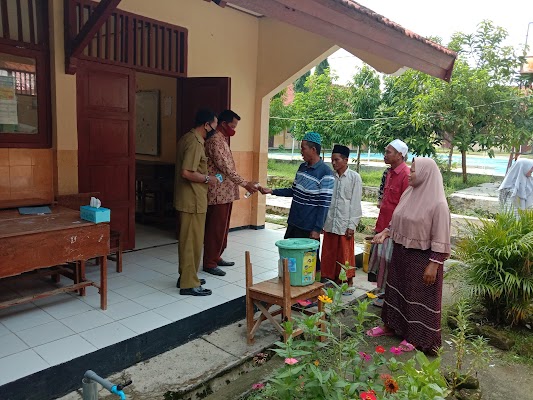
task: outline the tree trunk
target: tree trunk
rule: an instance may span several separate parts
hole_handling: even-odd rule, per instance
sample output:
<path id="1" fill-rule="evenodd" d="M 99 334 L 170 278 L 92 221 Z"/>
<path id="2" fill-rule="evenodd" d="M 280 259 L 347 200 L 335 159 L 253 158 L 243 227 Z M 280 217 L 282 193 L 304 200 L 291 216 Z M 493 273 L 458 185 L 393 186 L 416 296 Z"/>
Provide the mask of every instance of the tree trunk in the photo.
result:
<path id="1" fill-rule="evenodd" d="M 448 164 L 447 169 L 449 173 L 451 171 L 452 163 L 453 149 L 453 145 L 450 144 L 450 149 L 448 157 Z"/>
<path id="2" fill-rule="evenodd" d="M 467 175 L 466 156 L 466 150 L 461 150 L 462 162 L 462 169 L 463 183 L 467 183 Z"/>
<path id="3" fill-rule="evenodd" d="M 360 170 L 360 165 L 361 151 L 361 147 L 359 144 L 358 149 L 358 151 L 356 165 L 356 171 L 359 172 Z"/>
<path id="4" fill-rule="evenodd" d="M 506 171 L 506 175 L 512 165 L 514 155 L 515 151 L 515 147 L 513 146 L 510 153 L 507 167 Z"/>

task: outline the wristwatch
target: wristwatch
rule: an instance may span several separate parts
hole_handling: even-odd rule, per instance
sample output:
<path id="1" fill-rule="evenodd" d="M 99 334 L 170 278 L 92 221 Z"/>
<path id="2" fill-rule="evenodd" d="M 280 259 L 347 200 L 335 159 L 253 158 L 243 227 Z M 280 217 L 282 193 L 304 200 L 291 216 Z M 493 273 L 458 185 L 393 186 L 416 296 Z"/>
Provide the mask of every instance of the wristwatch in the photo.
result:
<path id="1" fill-rule="evenodd" d="M 208 184 L 210 179 L 209 175 L 207 175 L 206 174 L 204 183 L 207 184 Z"/>

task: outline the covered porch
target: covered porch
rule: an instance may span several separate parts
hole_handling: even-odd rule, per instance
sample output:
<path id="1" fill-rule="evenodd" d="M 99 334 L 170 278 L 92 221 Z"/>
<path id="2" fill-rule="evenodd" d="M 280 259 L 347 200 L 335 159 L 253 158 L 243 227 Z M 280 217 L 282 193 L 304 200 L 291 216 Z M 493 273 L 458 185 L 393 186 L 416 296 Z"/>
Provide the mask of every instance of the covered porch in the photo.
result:
<path id="1" fill-rule="evenodd" d="M 85 370 L 94 369 L 104 376 L 161 353 L 221 327 L 243 318 L 245 313 L 245 281 L 244 252 L 250 250 L 255 283 L 276 277 L 278 273 L 278 252 L 274 242 L 283 238 L 284 230 L 239 230 L 230 233 L 225 257 L 236 262 L 235 267 L 225 268 L 227 274 L 223 277 L 216 277 L 200 272 L 200 276 L 208 281 L 205 287 L 213 289 L 213 295 L 205 297 L 180 296 L 176 288 L 177 262 L 177 244 L 169 244 L 124 253 L 124 273 L 116 273 L 113 261 L 108 265 L 108 310 L 101 310 L 97 290 L 88 289 L 86 298 L 74 294 L 63 294 L 0 310 L 0 387 L 5 399 L 39 399 L 52 398 L 76 389 Z M 6 279 L 0 282 L 0 301 L 19 295 L 27 295 L 61 285 L 41 278 L 33 280 Z M 354 280 L 355 291 L 347 299 L 353 299 L 376 287 L 367 281 L 366 275 L 359 269 Z M 157 233 L 150 232 L 143 235 L 145 243 L 168 240 Z M 88 267 L 89 276 L 98 279 L 98 267 Z M 246 343 L 246 331 L 243 325 L 241 334 L 242 342 Z"/>

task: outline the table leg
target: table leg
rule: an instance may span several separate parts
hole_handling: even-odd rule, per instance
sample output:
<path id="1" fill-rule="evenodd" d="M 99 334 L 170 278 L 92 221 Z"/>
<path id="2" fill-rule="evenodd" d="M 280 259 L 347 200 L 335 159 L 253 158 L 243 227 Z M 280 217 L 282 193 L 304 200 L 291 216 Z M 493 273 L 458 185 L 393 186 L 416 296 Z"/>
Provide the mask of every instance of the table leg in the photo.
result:
<path id="1" fill-rule="evenodd" d="M 101 309 L 106 311 L 107 307 L 107 255 L 105 255 L 100 257 L 100 289 Z"/>
<path id="2" fill-rule="evenodd" d="M 73 270 L 74 280 L 74 284 L 78 284 L 81 283 L 82 279 L 81 280 L 80 263 L 77 261 L 76 260 L 73 264 Z M 80 289 L 79 288 L 78 293 L 81 297 L 82 293 L 82 289 Z"/>
<path id="3" fill-rule="evenodd" d="M 86 280 L 85 272 L 86 268 L 86 260 L 82 260 L 75 262 L 78 264 L 79 262 L 79 266 L 76 267 L 79 268 L 79 278 L 80 282 L 82 282 Z M 79 291 L 80 296 L 85 296 L 86 292 L 85 286 L 83 289 L 82 287 Z"/>

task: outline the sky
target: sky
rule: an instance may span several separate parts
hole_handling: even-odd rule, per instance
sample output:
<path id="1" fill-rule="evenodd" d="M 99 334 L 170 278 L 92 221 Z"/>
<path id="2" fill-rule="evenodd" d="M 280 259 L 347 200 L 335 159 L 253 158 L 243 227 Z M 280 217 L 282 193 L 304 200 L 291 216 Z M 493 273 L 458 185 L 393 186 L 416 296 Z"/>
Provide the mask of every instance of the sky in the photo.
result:
<path id="1" fill-rule="evenodd" d="M 485 0 L 447 0 L 440 2 L 433 0 L 357 0 L 357 2 L 424 37 L 433 36 L 441 37 L 446 45 L 454 32 L 472 33 L 476 31 L 476 26 L 484 19 L 493 21 L 495 25 L 505 28 L 509 34 L 507 44 L 512 45 L 521 51 L 524 46 L 529 22 L 529 35 L 528 42 L 531 55 L 533 55 L 533 0 L 509 0 L 505 1 Z M 361 65 L 361 61 L 344 50 L 339 50 L 328 58 L 331 70 L 339 77 L 338 83 L 346 84 L 354 73 L 354 68 Z"/>

